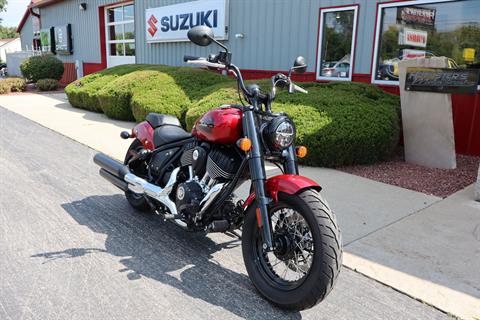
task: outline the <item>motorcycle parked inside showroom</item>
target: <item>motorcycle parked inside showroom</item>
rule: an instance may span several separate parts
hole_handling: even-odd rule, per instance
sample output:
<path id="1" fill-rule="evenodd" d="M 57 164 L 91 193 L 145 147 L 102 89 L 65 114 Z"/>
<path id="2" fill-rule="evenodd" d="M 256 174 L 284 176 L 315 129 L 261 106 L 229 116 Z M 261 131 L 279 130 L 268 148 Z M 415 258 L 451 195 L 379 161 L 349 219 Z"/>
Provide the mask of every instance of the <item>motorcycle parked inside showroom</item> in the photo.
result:
<path id="1" fill-rule="evenodd" d="M 320 194 L 321 188 L 316 182 L 299 174 L 297 159 L 306 156 L 307 147 L 294 145 L 296 132 L 294 123 L 286 113 L 275 113 L 270 109 L 278 88 L 287 88 L 290 93 L 307 92 L 291 80 L 291 72 L 303 73 L 306 69 L 304 57 L 298 57 L 287 75 L 280 73 L 271 78 L 272 89 L 267 94 L 256 84 L 246 86 L 239 68 L 230 62 L 232 56 L 227 47 L 215 40 L 212 30 L 205 26 L 197 26 L 188 31 L 188 38 L 198 46 L 207 46 L 214 42 L 224 50 L 207 58 L 184 56 L 187 63 L 228 71 L 236 77 L 239 92 L 248 103 L 240 105 L 224 105 L 206 113 L 198 119 L 190 133 L 185 131 L 176 117 L 170 115 L 151 113 L 130 132 L 121 132 L 122 139 L 134 139 L 122 164 L 101 153 L 95 155 L 94 160 L 100 167 L 100 175 L 123 191 L 130 205 L 139 210 L 149 210 L 189 231 L 206 232 L 221 232 L 239 235 L 235 230 L 241 230 L 243 259 L 249 276 L 258 292 L 273 304 L 285 309 L 298 310 L 309 308 L 323 300 L 332 289 L 340 270 L 342 259 L 341 237 L 334 213 Z M 251 181 L 250 194 L 245 200 L 239 199 L 234 192 L 244 181 Z M 265 167 L 265 160 L 277 164 L 283 174 L 267 178 Z"/>

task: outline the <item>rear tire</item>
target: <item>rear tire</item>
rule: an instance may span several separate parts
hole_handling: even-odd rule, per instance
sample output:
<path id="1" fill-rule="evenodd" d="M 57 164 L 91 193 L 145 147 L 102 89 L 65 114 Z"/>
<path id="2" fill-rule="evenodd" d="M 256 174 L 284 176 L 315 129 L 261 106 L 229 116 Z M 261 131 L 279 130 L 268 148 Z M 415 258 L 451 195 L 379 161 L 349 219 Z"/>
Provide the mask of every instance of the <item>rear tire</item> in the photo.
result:
<path id="1" fill-rule="evenodd" d="M 326 202 L 316 190 L 308 189 L 294 195 L 279 192 L 279 202 L 269 207 L 270 221 L 279 211 L 284 220 L 277 220 L 276 224 L 281 226 L 272 228 L 272 236 L 277 243 L 288 243 L 287 247 L 290 253 L 285 255 L 281 250 L 275 252 L 265 253 L 262 248 L 261 231 L 257 225 L 255 210 L 255 205 L 250 206 L 247 210 L 242 239 L 242 247 L 244 262 L 250 278 L 259 293 L 272 303 L 280 308 L 292 310 L 302 310 L 312 307 L 324 299 L 333 288 L 342 264 L 342 252 L 340 231 L 334 215 Z M 280 263 L 280 269 L 282 264 L 288 268 L 287 272 L 301 274 L 302 278 L 284 279 L 274 270 Z M 287 220 L 285 212 L 295 212 Z M 280 242 L 280 237 L 289 238 Z M 291 233 L 290 238 L 285 235 L 289 232 Z"/>
<path id="2" fill-rule="evenodd" d="M 140 211 L 145 212 L 151 212 L 150 206 L 144 196 L 140 194 L 135 193 L 130 190 L 126 190 L 125 195 L 127 200 L 132 207 Z M 125 157 L 124 164 L 127 165 L 129 160 L 140 150 L 143 149 L 143 144 L 137 139 L 135 139 L 130 146 Z M 140 177 L 144 178 L 145 173 L 143 168 L 137 167 L 133 167 L 133 168 L 129 166 L 130 171 L 134 174 Z"/>

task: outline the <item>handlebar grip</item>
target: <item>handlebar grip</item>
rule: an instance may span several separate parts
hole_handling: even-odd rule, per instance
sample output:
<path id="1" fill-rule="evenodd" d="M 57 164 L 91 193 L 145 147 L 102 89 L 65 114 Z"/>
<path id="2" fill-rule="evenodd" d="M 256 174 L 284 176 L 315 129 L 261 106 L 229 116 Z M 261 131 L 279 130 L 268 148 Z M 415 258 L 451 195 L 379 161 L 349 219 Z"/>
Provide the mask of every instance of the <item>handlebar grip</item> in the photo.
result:
<path id="1" fill-rule="evenodd" d="M 189 61 L 197 60 L 201 59 L 201 57 L 193 56 L 185 55 L 183 59 L 185 63 L 186 62 L 188 61 L 191 60 Z"/>
<path id="2" fill-rule="evenodd" d="M 297 91 L 302 92 L 300 93 L 308 94 L 308 91 L 304 89 L 299 86 L 296 85 L 292 83 L 294 90 Z"/>

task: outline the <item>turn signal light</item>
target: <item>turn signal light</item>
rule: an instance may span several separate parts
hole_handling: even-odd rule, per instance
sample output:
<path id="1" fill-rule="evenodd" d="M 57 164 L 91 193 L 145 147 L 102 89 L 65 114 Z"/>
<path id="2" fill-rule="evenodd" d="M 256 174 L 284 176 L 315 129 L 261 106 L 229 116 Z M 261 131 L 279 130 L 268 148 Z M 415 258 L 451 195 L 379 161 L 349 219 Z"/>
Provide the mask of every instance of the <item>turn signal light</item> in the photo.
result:
<path id="1" fill-rule="evenodd" d="M 298 146 L 297 148 L 296 146 L 295 152 L 296 150 L 296 154 L 298 158 L 304 158 L 307 154 L 307 148 L 304 146 Z"/>
<path id="2" fill-rule="evenodd" d="M 248 138 L 242 138 L 237 141 L 237 145 L 242 151 L 246 152 L 250 150 L 252 145 L 252 143 L 250 139 Z"/>

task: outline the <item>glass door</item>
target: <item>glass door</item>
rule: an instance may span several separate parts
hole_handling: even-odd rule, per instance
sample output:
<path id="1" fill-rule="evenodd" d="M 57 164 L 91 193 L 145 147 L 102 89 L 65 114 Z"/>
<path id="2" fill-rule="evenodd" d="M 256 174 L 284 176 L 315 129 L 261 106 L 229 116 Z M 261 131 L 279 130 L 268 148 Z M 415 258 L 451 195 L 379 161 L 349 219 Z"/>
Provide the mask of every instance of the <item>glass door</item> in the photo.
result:
<path id="1" fill-rule="evenodd" d="M 134 18 L 134 3 L 112 7 L 108 7 L 105 12 L 106 30 L 107 58 L 107 67 L 111 67 L 124 64 L 135 64 L 135 41 Z"/>

